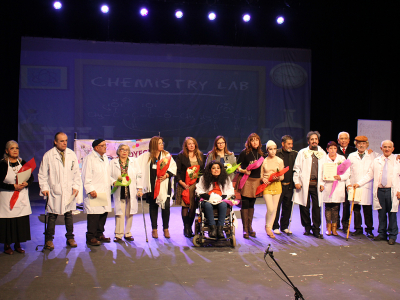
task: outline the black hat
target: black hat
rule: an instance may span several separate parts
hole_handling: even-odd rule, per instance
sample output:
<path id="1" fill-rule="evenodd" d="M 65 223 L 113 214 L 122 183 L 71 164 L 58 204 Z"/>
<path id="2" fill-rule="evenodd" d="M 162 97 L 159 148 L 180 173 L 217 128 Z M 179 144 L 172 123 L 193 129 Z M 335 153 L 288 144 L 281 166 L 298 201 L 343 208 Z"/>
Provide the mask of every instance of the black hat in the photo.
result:
<path id="1" fill-rule="evenodd" d="M 106 140 L 103 139 L 97 139 L 93 141 L 92 145 L 93 149 L 95 147 L 104 141 Z"/>

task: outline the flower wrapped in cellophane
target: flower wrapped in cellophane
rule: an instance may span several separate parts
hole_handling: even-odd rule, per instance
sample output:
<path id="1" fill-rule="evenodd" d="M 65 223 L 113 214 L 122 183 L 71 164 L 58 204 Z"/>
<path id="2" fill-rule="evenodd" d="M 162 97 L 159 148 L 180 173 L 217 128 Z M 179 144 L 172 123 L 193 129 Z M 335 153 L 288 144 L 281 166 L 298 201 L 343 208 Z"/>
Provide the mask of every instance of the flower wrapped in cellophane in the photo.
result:
<path id="1" fill-rule="evenodd" d="M 154 191 L 154 199 L 156 199 L 159 194 L 160 190 L 160 186 L 161 182 L 159 178 L 165 175 L 170 165 L 171 160 L 171 156 L 169 155 L 161 159 L 157 162 L 157 177 L 155 186 Z"/>
<path id="2" fill-rule="evenodd" d="M 225 163 L 224 166 L 227 173 L 229 175 L 235 172 L 236 170 L 240 165 L 240 162 L 239 164 L 235 164 L 233 165 L 229 163 Z"/>
<path id="3" fill-rule="evenodd" d="M 200 167 L 199 165 L 195 165 L 190 167 L 186 170 L 185 184 L 189 186 L 193 185 L 201 175 L 200 172 Z M 189 189 L 185 189 L 182 193 L 182 199 L 186 205 L 189 205 L 190 203 L 190 194 Z"/>
<path id="4" fill-rule="evenodd" d="M 264 158 L 262 155 L 258 160 L 247 166 L 246 170 L 249 171 L 256 169 L 261 166 L 264 160 Z M 246 182 L 249 176 L 250 175 L 244 174 L 240 181 L 239 185 L 239 189 L 242 189 Z"/>
<path id="5" fill-rule="evenodd" d="M 263 192 L 266 187 L 273 182 L 274 182 L 274 178 L 276 178 L 283 175 L 289 170 L 289 166 L 286 167 L 280 171 L 277 168 L 277 172 L 272 173 L 269 178 L 267 183 L 264 183 L 257 187 L 256 194 L 257 195 L 262 192 Z"/>
<path id="6" fill-rule="evenodd" d="M 121 186 L 129 186 L 131 184 L 131 180 L 129 176 L 126 174 L 122 174 L 124 175 L 120 175 L 115 183 L 113 188 L 111 192 L 112 193 L 114 193 L 120 185 Z"/>

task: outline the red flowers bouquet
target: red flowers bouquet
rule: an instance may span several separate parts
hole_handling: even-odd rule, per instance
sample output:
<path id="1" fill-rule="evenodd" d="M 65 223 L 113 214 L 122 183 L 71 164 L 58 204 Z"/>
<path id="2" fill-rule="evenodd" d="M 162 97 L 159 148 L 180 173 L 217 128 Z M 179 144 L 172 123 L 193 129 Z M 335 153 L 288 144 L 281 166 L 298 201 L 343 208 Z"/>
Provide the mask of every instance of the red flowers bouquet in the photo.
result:
<path id="1" fill-rule="evenodd" d="M 155 200 L 158 196 L 160 191 L 160 186 L 161 182 L 159 178 L 165 175 L 170 165 L 171 160 L 171 156 L 170 155 L 161 159 L 157 162 L 157 177 L 155 186 L 154 191 L 154 198 Z"/>
<path id="2" fill-rule="evenodd" d="M 289 169 L 289 166 L 286 167 L 280 171 L 277 168 L 277 172 L 271 174 L 268 180 L 270 180 L 266 183 L 264 183 L 259 186 L 258 187 L 256 191 L 256 195 L 257 195 L 262 192 L 263 192 L 266 187 L 273 182 L 275 177 L 277 177 L 281 176 L 286 173 Z"/>
<path id="3" fill-rule="evenodd" d="M 186 170 L 185 184 L 189 186 L 193 185 L 197 180 L 199 178 L 200 172 L 200 167 L 199 165 L 195 165 L 190 167 Z M 189 205 L 190 203 L 190 194 L 189 189 L 187 189 L 182 192 L 182 199 L 186 205 Z"/>
<path id="4" fill-rule="evenodd" d="M 31 169 L 31 174 L 36 167 L 36 164 L 34 158 L 31 159 L 31 160 L 24 164 L 18 172 L 19 173 L 21 173 L 30 169 Z M 14 192 L 10 200 L 10 209 L 12 210 L 15 204 L 19 197 L 20 191 L 14 191 Z M 19 184 L 18 181 L 18 177 L 17 175 L 16 183 Z"/>

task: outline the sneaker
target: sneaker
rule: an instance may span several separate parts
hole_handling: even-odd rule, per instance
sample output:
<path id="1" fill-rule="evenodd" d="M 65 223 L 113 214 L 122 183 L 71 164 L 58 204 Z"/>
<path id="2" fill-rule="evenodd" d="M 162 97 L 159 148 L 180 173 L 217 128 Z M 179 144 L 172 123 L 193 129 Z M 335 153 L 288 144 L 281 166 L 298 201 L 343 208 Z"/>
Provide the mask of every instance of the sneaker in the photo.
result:
<path id="1" fill-rule="evenodd" d="M 45 247 L 43 248 L 50 250 L 50 251 L 54 250 L 54 246 L 53 241 L 48 241 L 45 243 Z"/>
<path id="2" fill-rule="evenodd" d="M 281 233 L 282 232 L 278 229 L 276 229 L 272 231 L 275 232 L 273 233 L 280 235 Z"/>

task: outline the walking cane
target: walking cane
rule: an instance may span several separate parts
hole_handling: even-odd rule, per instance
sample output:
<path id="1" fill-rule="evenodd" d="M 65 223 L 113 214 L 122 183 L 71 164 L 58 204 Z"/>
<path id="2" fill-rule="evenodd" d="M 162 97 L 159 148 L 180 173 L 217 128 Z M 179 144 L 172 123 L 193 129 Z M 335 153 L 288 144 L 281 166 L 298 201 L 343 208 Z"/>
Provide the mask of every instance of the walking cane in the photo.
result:
<path id="1" fill-rule="evenodd" d="M 142 196 L 139 198 L 141 198 L 141 202 L 143 217 L 144 225 L 146 240 L 146 242 L 148 242 L 147 231 L 145 219 L 144 209 L 143 205 Z"/>
<path id="2" fill-rule="evenodd" d="M 46 239 L 47 223 L 47 215 L 46 210 L 48 203 L 49 196 L 45 196 L 44 198 L 46 198 L 45 213 L 44 231 L 44 236 L 45 240 L 44 241 L 44 245 L 37 245 L 35 249 L 37 251 L 39 247 L 43 247 L 42 251 L 40 252 L 44 252 L 46 243 Z"/>
<path id="3" fill-rule="evenodd" d="M 355 193 L 355 189 L 353 187 L 353 196 L 351 209 L 349 218 L 349 222 L 347 232 L 346 241 L 348 241 L 350 230 L 350 226 L 353 212 L 354 206 Z"/>
<path id="4" fill-rule="evenodd" d="M 291 225 L 292 219 L 293 209 L 295 204 L 292 200 L 292 206 L 291 213 L 289 221 L 288 231 L 287 235 L 291 235 L 292 233 L 290 229 L 291 229 Z"/>

